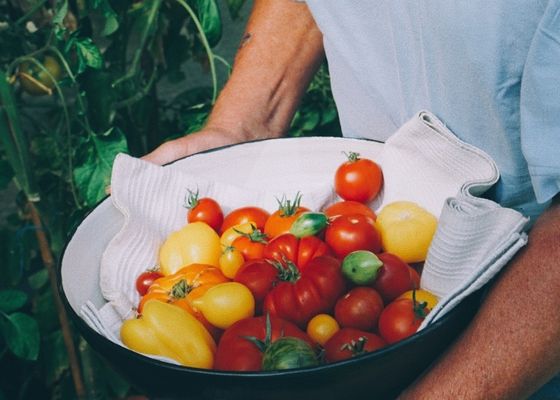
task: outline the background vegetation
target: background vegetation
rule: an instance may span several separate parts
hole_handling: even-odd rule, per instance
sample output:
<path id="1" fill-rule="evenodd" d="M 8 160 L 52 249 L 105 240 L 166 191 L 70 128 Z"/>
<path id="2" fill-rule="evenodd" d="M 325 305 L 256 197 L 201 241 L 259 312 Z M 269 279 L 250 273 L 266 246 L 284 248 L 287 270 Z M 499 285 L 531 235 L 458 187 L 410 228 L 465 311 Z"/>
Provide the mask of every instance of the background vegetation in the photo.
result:
<path id="1" fill-rule="evenodd" d="M 221 87 L 227 79 L 235 49 L 252 2 L 239 0 L 0 0 L 0 198 L 2 202 L 0 228 L 0 375 L 0 399 L 77 398 L 124 398 L 134 394 L 134 390 L 95 354 L 72 326 L 56 292 L 56 263 L 71 230 L 95 204 L 104 197 L 114 156 L 120 151 L 141 156 L 165 140 L 198 130 L 203 124 Z M 327 69 L 323 67 L 313 81 L 292 123 L 290 135 L 338 135 L 340 131 L 330 89 Z"/>

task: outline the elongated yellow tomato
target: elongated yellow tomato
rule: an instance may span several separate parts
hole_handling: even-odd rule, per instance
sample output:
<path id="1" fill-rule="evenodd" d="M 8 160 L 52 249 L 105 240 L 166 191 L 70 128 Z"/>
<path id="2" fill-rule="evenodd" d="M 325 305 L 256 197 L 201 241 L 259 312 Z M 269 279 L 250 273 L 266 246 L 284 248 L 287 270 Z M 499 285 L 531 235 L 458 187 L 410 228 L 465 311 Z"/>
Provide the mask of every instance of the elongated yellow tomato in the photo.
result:
<path id="1" fill-rule="evenodd" d="M 150 299 L 144 306 L 143 315 L 139 318 L 125 321 L 121 327 L 121 338 L 124 344 L 131 349 L 141 353 L 166 357 L 175 360 L 181 364 L 187 366 L 207 369 L 212 368 L 216 346 L 215 342 L 201 322 L 184 310 L 174 305 Z"/>
<path id="2" fill-rule="evenodd" d="M 232 246 L 227 246 L 223 251 L 223 252 L 219 259 L 219 262 L 222 273 L 228 278 L 233 279 L 239 269 L 245 261 L 242 253 L 236 248 Z"/>
<path id="3" fill-rule="evenodd" d="M 223 247 L 231 246 L 234 240 L 241 236 L 244 233 L 249 234 L 255 229 L 256 225 L 253 221 L 248 222 L 236 225 L 229 228 L 223 232 L 220 238 L 220 241 Z"/>
<path id="4" fill-rule="evenodd" d="M 192 305 L 201 312 L 208 321 L 214 326 L 222 329 L 226 329 L 239 320 L 254 316 L 255 304 L 254 297 L 249 289 L 243 284 L 236 282 L 228 282 L 212 286 L 203 296 L 193 299 Z"/>
<path id="5" fill-rule="evenodd" d="M 168 275 L 173 274 L 183 267 L 192 264 L 207 264 L 219 268 L 219 259 L 221 252 L 220 239 L 218 235 L 210 226 L 203 222 L 194 222 L 186 225 L 181 229 L 170 234 L 161 247 L 159 254 L 160 269 L 163 275 Z"/>

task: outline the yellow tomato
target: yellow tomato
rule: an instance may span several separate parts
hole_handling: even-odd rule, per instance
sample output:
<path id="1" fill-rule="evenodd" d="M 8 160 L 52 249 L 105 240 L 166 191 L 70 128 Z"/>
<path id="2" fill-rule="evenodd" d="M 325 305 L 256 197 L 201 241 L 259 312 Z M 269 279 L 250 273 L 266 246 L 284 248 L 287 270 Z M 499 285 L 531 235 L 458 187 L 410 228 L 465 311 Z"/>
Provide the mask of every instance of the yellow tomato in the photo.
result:
<path id="1" fill-rule="evenodd" d="M 398 256 L 404 261 L 408 263 L 420 262 L 425 260 L 428 250 L 437 227 L 437 220 L 435 216 L 428 211 L 413 202 L 407 201 L 398 201 L 385 205 L 378 214 L 376 224 L 381 234 L 382 246 L 386 252 L 392 253 Z"/>
<path id="2" fill-rule="evenodd" d="M 181 229 L 170 234 L 161 247 L 159 254 L 160 269 L 163 275 L 168 275 L 173 274 L 183 267 L 188 265 L 197 263 L 210 265 L 219 268 L 219 258 L 221 254 L 221 250 L 220 239 L 218 235 L 210 226 L 203 222 L 194 222 L 186 225 Z"/>
<path id="3" fill-rule="evenodd" d="M 418 303 L 422 303 L 427 302 L 427 308 L 431 310 L 437 305 L 438 299 L 435 295 L 430 292 L 426 290 L 421 289 L 417 289 L 415 292 L 415 298 Z M 400 298 L 404 298 L 412 300 L 413 298 L 413 291 L 409 290 L 398 297 Z"/>
<path id="4" fill-rule="evenodd" d="M 338 322 L 331 316 L 327 314 L 318 314 L 310 320 L 307 326 L 307 333 L 312 340 L 323 346 L 340 328 Z"/>
<path id="5" fill-rule="evenodd" d="M 250 290 L 243 284 L 236 282 L 228 282 L 211 287 L 204 295 L 192 301 L 192 305 L 202 313 L 208 322 L 218 328 L 226 329 L 239 320 L 254 316 L 255 303 L 254 298 Z"/>
<path id="6" fill-rule="evenodd" d="M 254 229 L 256 225 L 253 221 L 248 222 L 232 226 L 222 233 L 221 238 L 220 236 L 220 241 L 223 247 L 231 246 L 234 240 L 243 235 L 243 233 L 250 234 Z"/>
<path id="7" fill-rule="evenodd" d="M 227 246 L 224 250 L 222 254 L 219 259 L 220 268 L 223 274 L 227 277 L 233 279 L 239 269 L 243 264 L 245 260 L 242 253 L 236 248 L 232 246 Z"/>

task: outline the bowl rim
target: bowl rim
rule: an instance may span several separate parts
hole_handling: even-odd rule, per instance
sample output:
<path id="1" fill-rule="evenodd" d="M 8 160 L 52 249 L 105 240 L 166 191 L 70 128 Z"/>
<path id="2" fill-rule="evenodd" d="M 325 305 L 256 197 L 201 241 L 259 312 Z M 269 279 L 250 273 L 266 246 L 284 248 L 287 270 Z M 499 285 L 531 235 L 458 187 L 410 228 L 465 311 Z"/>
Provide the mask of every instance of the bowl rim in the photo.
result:
<path id="1" fill-rule="evenodd" d="M 426 336 L 443 325 L 446 321 L 454 316 L 460 303 L 441 318 L 409 337 L 372 352 L 368 352 L 348 359 L 319 365 L 318 366 L 271 371 L 232 371 L 196 368 L 170 363 L 153 358 L 120 345 L 108 339 L 90 327 L 74 309 L 70 303 L 65 293 L 62 280 L 62 265 L 66 251 L 76 232 L 89 216 L 96 210 L 109 198 L 111 194 L 108 194 L 100 200 L 74 224 L 62 249 L 60 257 L 58 258 L 56 271 L 58 292 L 65 307 L 81 332 L 85 331 L 90 335 L 99 339 L 113 351 L 137 361 L 170 370 L 183 373 L 187 372 L 198 375 L 245 379 L 251 379 L 287 377 L 294 375 L 301 376 L 315 374 L 327 370 L 338 369 L 350 364 L 354 365 L 368 362 L 372 358 L 382 358 L 401 349 Z M 366 138 L 331 136 L 305 136 L 303 137 L 283 137 L 251 140 L 240 143 L 230 144 L 194 153 L 163 165 L 167 166 L 196 155 L 216 152 L 227 148 L 265 141 L 287 140 L 326 139 L 357 140 L 384 144 L 380 141 Z M 466 299 L 461 300 L 462 304 Z"/>

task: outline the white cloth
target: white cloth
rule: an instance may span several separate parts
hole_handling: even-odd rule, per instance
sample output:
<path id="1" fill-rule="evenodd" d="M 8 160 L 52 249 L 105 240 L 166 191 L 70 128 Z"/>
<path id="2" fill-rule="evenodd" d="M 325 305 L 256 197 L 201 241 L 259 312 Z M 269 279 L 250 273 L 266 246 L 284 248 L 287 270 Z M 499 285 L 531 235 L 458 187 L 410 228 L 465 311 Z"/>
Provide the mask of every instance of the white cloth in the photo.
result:
<path id="1" fill-rule="evenodd" d="M 456 304 L 456 300 L 469 293 L 496 273 L 523 243 L 524 235 L 519 233 L 526 220 L 518 212 L 502 208 L 491 201 L 474 198 L 498 180 L 498 172 L 492 159 L 480 150 L 460 141 L 433 115 L 425 111 L 419 113 L 395 133 L 385 144 L 352 139 L 330 138 L 281 139 L 234 146 L 238 155 L 244 155 L 243 163 L 236 163 L 231 148 L 195 156 L 198 167 L 205 174 L 194 174 L 181 169 L 179 164 L 162 167 L 125 155 L 119 155 L 114 164 L 111 184 L 113 205 L 123 213 L 125 222 L 103 254 L 100 270 L 100 284 L 103 295 L 108 301 L 98 312 L 91 303 L 83 306 L 82 317 L 95 330 L 113 340 L 118 340 L 119 321 L 131 316 L 138 299 L 134 284 L 135 278 L 144 270 L 156 264 L 158 249 L 167 235 L 183 226 L 186 212 L 183 206 L 187 189 L 198 190 L 200 195 L 213 197 L 227 210 L 246 205 L 260 206 L 270 211 L 277 209 L 277 198 L 282 194 L 271 191 L 274 176 L 283 182 L 279 187 L 285 190 L 299 189 L 303 194 L 303 201 L 307 207 L 318 210 L 338 199 L 331 186 L 335 168 L 341 162 L 340 151 L 354 151 L 358 145 L 363 156 L 368 156 L 368 148 L 379 149 L 377 159 L 384 172 L 384 189 L 371 206 L 378 211 L 386 204 L 399 200 L 415 201 L 440 218 L 440 225 L 423 272 L 422 286 L 441 297 L 441 308 L 434 310 L 434 316 L 441 317 Z M 242 169 L 246 180 L 238 185 L 231 184 L 228 179 L 236 167 Z M 289 167 L 301 174 L 278 176 Z M 223 161 L 221 166 L 214 165 L 217 155 Z M 271 160 L 283 163 L 279 165 L 271 164 Z M 223 170 L 224 164 L 232 170 Z"/>

